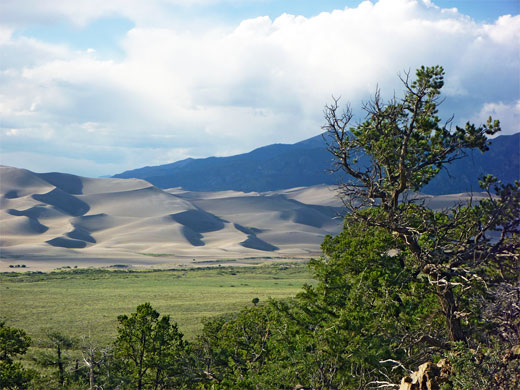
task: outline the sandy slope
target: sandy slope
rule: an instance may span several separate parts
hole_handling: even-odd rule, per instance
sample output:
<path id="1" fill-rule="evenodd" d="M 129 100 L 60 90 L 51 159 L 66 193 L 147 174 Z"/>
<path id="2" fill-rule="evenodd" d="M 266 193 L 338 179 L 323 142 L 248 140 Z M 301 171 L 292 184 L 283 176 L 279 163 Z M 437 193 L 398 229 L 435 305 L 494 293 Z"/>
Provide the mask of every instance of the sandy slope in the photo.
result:
<path id="1" fill-rule="evenodd" d="M 169 266 L 188 263 L 206 265 L 210 262 L 225 259 L 235 262 L 240 259 L 257 258 L 271 259 L 302 258 L 319 255 L 321 242 L 326 234 L 339 232 L 342 225 L 342 204 L 332 187 L 322 186 L 299 188 L 262 193 L 227 191 L 208 193 L 186 191 L 178 188 L 162 190 L 141 179 L 93 179 L 58 173 L 38 174 L 26 170 L 1 166 L 0 171 L 0 270 L 12 270 L 9 265 L 26 264 L 30 270 L 49 269 L 64 265 L 77 266 L 123 264 Z M 435 209 L 443 209 L 472 198 L 469 194 L 435 196 L 415 194 L 414 197 Z M 473 200 L 479 200 L 483 195 L 475 194 Z"/>
<path id="2" fill-rule="evenodd" d="M 305 257 L 319 254 L 319 246 L 325 234 L 339 232 L 342 220 L 333 218 L 338 214 L 338 203 L 332 200 L 333 194 L 327 187 L 303 188 L 259 194 L 229 191 L 210 193 L 197 193 L 179 189 L 161 190 L 142 180 L 132 179 L 93 179 L 58 173 L 38 174 L 26 170 L 0 166 L 0 270 L 9 269 L 9 264 L 26 264 L 31 269 L 49 269 L 60 265 L 147 264 L 194 262 L 223 259 Z"/>

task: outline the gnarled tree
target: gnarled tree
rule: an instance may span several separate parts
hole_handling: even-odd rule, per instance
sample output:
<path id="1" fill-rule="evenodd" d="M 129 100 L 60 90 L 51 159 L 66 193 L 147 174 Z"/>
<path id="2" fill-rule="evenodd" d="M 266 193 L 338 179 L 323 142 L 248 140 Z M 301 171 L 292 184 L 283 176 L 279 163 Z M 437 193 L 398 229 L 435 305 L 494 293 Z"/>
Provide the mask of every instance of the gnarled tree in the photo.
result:
<path id="1" fill-rule="evenodd" d="M 468 149 L 488 150 L 488 136 L 500 131 L 499 122 L 490 118 L 486 124 L 479 126 L 468 123 L 463 127 L 451 126 L 451 118 L 443 123 L 438 115 L 441 89 L 444 83 L 444 69 L 439 66 L 418 68 L 413 82 L 408 72 L 401 79 L 406 92 L 403 98 L 384 102 L 378 90 L 370 102 L 364 105 L 368 118 L 357 126 L 351 127 L 352 113 L 348 106 L 341 112 L 337 99 L 325 109 L 327 139 L 330 152 L 335 156 L 336 168 L 352 178 L 341 186 L 341 194 L 352 219 L 390 231 L 398 241 L 405 246 L 409 255 L 403 265 L 403 269 L 417 276 L 425 275 L 434 289 L 442 309 L 449 341 L 465 341 L 475 321 L 477 296 L 486 295 L 487 288 L 505 279 L 518 279 L 520 203 L 519 184 L 502 185 L 491 178 L 484 178 L 482 184 L 489 197 L 477 204 L 458 205 L 443 212 L 436 212 L 428 208 L 416 193 L 451 162 L 464 156 Z M 378 212 L 366 213 L 365 208 L 377 208 Z"/>

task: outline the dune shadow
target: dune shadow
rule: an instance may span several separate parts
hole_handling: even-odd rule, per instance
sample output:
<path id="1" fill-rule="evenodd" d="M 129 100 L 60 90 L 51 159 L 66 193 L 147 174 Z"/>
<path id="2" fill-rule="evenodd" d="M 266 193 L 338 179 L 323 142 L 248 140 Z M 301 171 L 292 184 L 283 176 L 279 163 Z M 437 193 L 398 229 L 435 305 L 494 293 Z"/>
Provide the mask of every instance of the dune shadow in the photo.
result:
<path id="1" fill-rule="evenodd" d="M 260 239 L 254 235 L 249 235 L 247 239 L 244 241 L 240 243 L 240 245 L 246 248 L 254 249 L 264 251 L 268 251 L 270 252 L 278 250 L 279 248 L 267 242 Z"/>
<path id="2" fill-rule="evenodd" d="M 239 231 L 247 235 L 247 239 L 241 242 L 240 241 L 240 245 L 246 248 L 254 249 L 264 251 L 275 251 L 279 249 L 279 248 L 257 237 L 256 234 L 264 231 L 258 228 L 250 227 L 245 227 L 239 224 L 234 223 L 234 227 Z"/>
<path id="3" fill-rule="evenodd" d="M 46 207 L 39 206 L 35 206 L 25 210 L 21 210 L 11 209 L 7 210 L 7 213 L 14 216 L 25 216 L 27 217 L 36 219 L 47 213 L 48 211 Z"/>
<path id="4" fill-rule="evenodd" d="M 44 233 L 45 232 L 49 229 L 48 227 L 40 223 L 37 219 L 33 218 L 28 218 L 29 220 L 30 229 L 34 232 L 40 234 Z"/>
<path id="5" fill-rule="evenodd" d="M 264 230 L 253 227 L 245 227 L 239 224 L 235 223 L 234 222 L 234 227 L 241 232 L 248 235 L 253 235 L 264 232 L 262 231 Z"/>
<path id="6" fill-rule="evenodd" d="M 79 216 L 73 219 L 70 223 L 77 229 L 82 230 L 90 233 L 107 229 L 115 226 L 116 224 L 113 217 L 110 216 L 105 213 L 96 214 L 85 216 Z"/>
<path id="7" fill-rule="evenodd" d="M 85 214 L 90 210 L 90 206 L 86 203 L 79 199 L 63 191 L 56 187 L 55 189 L 45 194 L 38 194 L 32 195 L 33 199 L 34 199 L 40 202 L 48 204 L 63 212 L 72 216 L 80 216 Z"/>
<path id="8" fill-rule="evenodd" d="M 18 192 L 17 190 L 10 190 L 4 194 L 4 198 L 7 199 L 14 199 L 19 197 Z"/>
<path id="9" fill-rule="evenodd" d="M 194 231 L 188 227 L 187 226 L 183 226 L 182 228 L 182 232 L 185 238 L 191 245 L 196 246 L 204 246 L 206 245 L 204 241 L 202 241 L 203 236 L 199 233 Z"/>
<path id="10" fill-rule="evenodd" d="M 81 249 L 86 247 L 87 246 L 86 242 L 78 240 L 73 239 L 69 239 L 62 237 L 59 237 L 46 241 L 48 244 L 56 247 L 60 247 L 70 249 Z"/>
<path id="11" fill-rule="evenodd" d="M 40 173 L 42 174 L 37 174 L 37 176 L 56 187 L 69 194 L 77 195 L 81 195 L 83 192 L 83 183 L 81 178 L 77 176 L 69 174 L 61 173 Z"/>
<path id="12" fill-rule="evenodd" d="M 21 211 L 14 209 L 7 209 L 7 213 L 14 216 L 22 216 L 28 218 L 30 232 L 40 234 L 46 232 L 49 228 L 41 223 L 37 218 L 45 211 L 45 208 L 36 206 L 36 207 Z"/>
<path id="13" fill-rule="evenodd" d="M 293 222 L 318 228 L 322 228 L 324 226 L 325 222 L 332 218 L 330 218 L 324 215 L 318 211 L 311 209 L 303 209 L 303 208 L 295 211 Z"/>
<path id="14" fill-rule="evenodd" d="M 76 227 L 75 228 L 75 229 L 70 232 L 67 233 L 66 236 L 72 239 L 79 240 L 92 243 L 96 243 L 96 240 L 91 236 L 89 232 L 83 229 Z"/>
<path id="15" fill-rule="evenodd" d="M 212 232 L 224 229 L 226 221 L 208 212 L 198 209 L 193 209 L 174 214 L 167 216 L 174 221 L 182 225 L 182 232 L 186 240 L 193 246 L 205 246 L 202 233 Z"/>
<path id="16" fill-rule="evenodd" d="M 204 211 L 200 210 L 189 210 L 175 214 L 171 214 L 170 217 L 173 220 L 183 225 L 188 228 L 192 231 L 198 233 L 204 233 L 216 231 L 224 229 L 225 225 L 224 224 L 225 221 L 218 217 L 214 215 Z"/>
<path id="17" fill-rule="evenodd" d="M 279 215 L 281 220 L 290 221 L 300 224 L 310 226 L 317 228 L 321 228 L 328 222 L 333 218 L 313 208 L 302 208 L 281 211 Z"/>

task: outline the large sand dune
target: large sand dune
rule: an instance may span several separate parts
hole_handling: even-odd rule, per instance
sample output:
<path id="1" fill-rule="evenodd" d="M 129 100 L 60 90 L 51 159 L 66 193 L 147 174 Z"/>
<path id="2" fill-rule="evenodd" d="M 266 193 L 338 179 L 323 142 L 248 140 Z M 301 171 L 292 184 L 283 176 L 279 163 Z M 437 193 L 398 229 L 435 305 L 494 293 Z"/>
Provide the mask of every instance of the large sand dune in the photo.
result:
<path id="1" fill-rule="evenodd" d="M 162 190 L 143 180 L 133 179 L 95 179 L 57 173 L 37 174 L 26 170 L 1 166 L 0 171 L 0 270 L 10 270 L 9 265 L 25 265 L 31 270 L 52 268 L 65 265 L 72 266 L 131 264 L 171 266 L 178 264 L 205 264 L 214 261 L 248 262 L 250 258 L 280 259 L 319 256 L 321 243 L 326 234 L 334 234 L 341 231 L 343 206 L 334 190 L 327 186 L 305 187 L 261 193 L 247 193 L 231 191 L 213 192 L 191 192 L 178 188 Z M 469 194 L 437 196 L 414 194 L 415 198 L 435 209 L 447 208 L 458 202 L 472 199 Z M 472 200 L 479 200 L 483 195 L 475 194 Z"/>
<path id="2" fill-rule="evenodd" d="M 301 188 L 267 193 L 246 193 L 230 191 L 207 193 L 185 191 L 181 189 L 160 190 L 144 180 L 130 179 L 95 179 L 57 173 L 37 174 L 26 170 L 0 166 L 0 232 L 1 270 L 9 269 L 9 265 L 26 264 L 31 269 L 46 269 L 61 265 L 160 264 L 195 263 L 226 259 L 268 258 L 307 257 L 319 254 L 319 246 L 325 234 L 339 232 L 342 219 L 335 218 L 341 210 L 340 203 L 328 187 Z"/>

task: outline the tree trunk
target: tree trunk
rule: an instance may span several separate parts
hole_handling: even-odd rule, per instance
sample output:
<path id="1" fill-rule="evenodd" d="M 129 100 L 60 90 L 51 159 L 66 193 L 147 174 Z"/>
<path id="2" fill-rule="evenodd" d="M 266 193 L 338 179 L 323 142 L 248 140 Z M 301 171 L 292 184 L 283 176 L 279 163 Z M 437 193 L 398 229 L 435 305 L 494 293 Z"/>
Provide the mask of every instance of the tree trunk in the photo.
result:
<path id="1" fill-rule="evenodd" d="M 64 370 L 63 363 L 61 357 L 61 348 L 59 344 L 57 346 L 57 361 L 59 373 L 59 378 L 60 388 L 63 389 L 64 383 Z"/>
<path id="2" fill-rule="evenodd" d="M 455 313 L 456 311 L 456 305 L 452 290 L 449 286 L 444 291 L 440 291 L 438 287 L 438 295 L 441 306 L 445 317 L 448 334 L 449 338 L 451 342 L 465 341 L 465 337 L 460 319 L 456 317 Z"/>
<path id="3" fill-rule="evenodd" d="M 89 368 L 89 386 L 90 384 L 89 390 L 94 390 L 94 373 L 93 364 L 91 364 L 91 366 Z"/>

